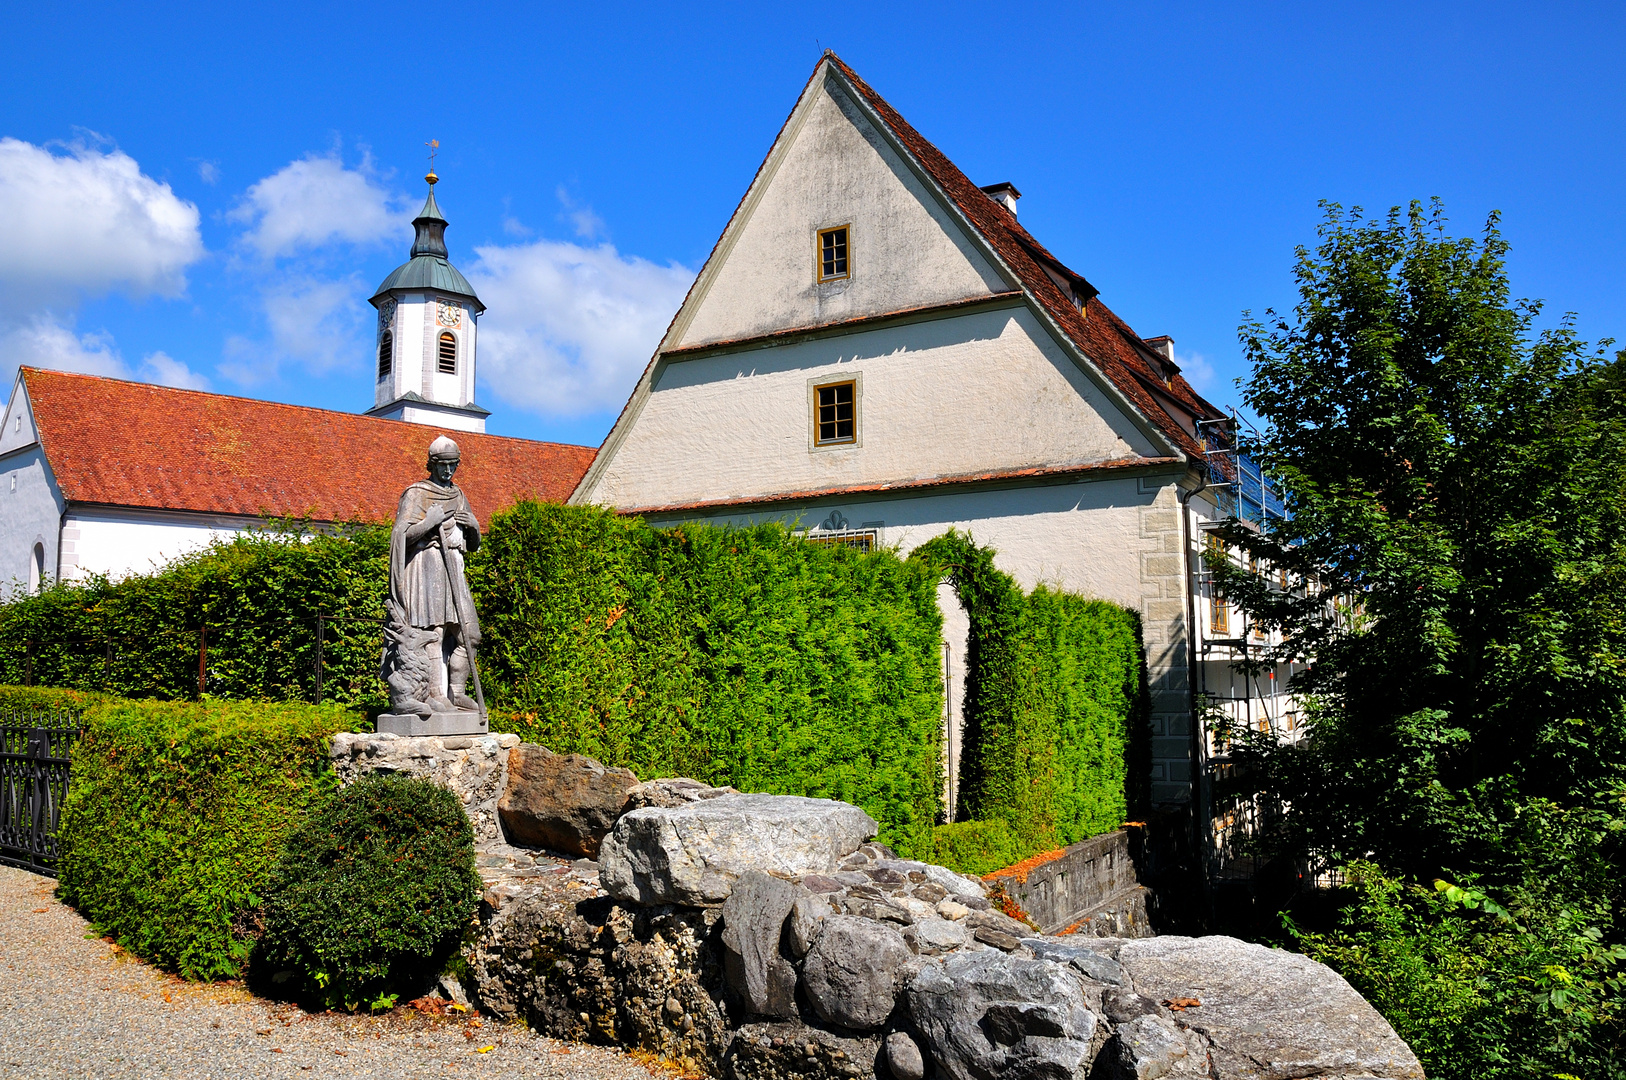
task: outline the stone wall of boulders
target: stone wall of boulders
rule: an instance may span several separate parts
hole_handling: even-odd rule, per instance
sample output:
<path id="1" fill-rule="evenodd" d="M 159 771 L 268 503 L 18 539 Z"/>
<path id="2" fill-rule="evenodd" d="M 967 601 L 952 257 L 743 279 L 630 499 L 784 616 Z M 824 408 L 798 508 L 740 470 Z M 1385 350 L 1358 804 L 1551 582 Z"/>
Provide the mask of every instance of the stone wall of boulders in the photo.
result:
<path id="1" fill-rule="evenodd" d="M 987 876 L 1003 887 L 1045 932 L 1085 933 L 1091 936 L 1143 937 L 1152 935 L 1148 911 L 1148 891 L 1138 878 L 1129 830 L 1119 829 L 1034 858 Z"/>
<path id="2" fill-rule="evenodd" d="M 617 1043 L 650 1051 L 693 1071 L 738 1080 L 856 1077 L 965 1080 L 999 1077 L 1063 1078 L 1422 1077 L 1416 1059 L 1384 1020 L 1333 971 L 1297 955 L 1225 938 L 1046 936 L 998 889 L 938 866 L 901 859 L 875 841 L 876 823 L 855 806 L 829 800 L 749 794 L 681 779 L 647 781 L 586 759 L 519 744 L 509 748 L 502 792 L 491 801 L 505 836 L 482 842 L 480 864 L 487 884 L 479 934 L 466 948 L 467 974 L 460 987 L 479 1007 L 565 1039 Z M 402 748 L 364 746 L 345 757 L 358 768 L 397 760 Z M 442 782 L 463 779 L 446 765 L 429 769 Z M 482 785 L 464 804 L 484 806 L 490 792 Z"/>

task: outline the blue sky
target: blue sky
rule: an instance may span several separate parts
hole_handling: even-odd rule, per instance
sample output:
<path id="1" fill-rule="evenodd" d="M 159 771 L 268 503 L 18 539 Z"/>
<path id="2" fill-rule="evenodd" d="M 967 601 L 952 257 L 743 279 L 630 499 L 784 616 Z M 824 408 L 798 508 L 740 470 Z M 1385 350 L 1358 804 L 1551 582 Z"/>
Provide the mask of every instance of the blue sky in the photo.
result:
<path id="1" fill-rule="evenodd" d="M 34 5 L 7 16 L 18 59 L 0 102 L 0 341 L 9 363 L 33 362 L 354 411 L 371 407 L 372 290 L 408 249 L 429 138 L 441 140 L 439 196 L 454 262 L 474 279 L 490 309 L 482 323 L 479 397 L 497 433 L 589 443 L 600 441 L 824 48 L 833 48 L 978 183 L 1015 182 L 1024 223 L 1143 335 L 1171 334 L 1189 375 L 1218 403 L 1235 402 L 1240 312 L 1290 304 L 1293 245 L 1313 242 L 1320 198 L 1373 208 L 1440 195 L 1459 233 L 1478 232 L 1490 210 L 1502 210 L 1516 292 L 1576 313 L 1584 337 L 1626 336 L 1626 91 L 1618 73 L 1626 27 L 1619 5 L 1378 4 L 1184 5 L 850 4 L 816 5 L 523 5 L 417 6 Z"/>

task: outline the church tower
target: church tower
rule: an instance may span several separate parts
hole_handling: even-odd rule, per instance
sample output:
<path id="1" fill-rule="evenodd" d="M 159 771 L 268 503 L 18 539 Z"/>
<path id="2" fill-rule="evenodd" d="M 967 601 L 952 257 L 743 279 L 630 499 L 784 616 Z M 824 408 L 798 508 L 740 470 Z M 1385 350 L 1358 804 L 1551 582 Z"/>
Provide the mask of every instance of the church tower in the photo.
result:
<path id="1" fill-rule="evenodd" d="M 432 169 L 425 179 L 431 185 L 425 205 L 413 222 L 416 237 L 408 261 L 392 271 L 369 300 L 378 311 L 375 405 L 366 415 L 434 425 L 457 430 L 483 432 L 488 411 L 475 404 L 477 321 L 485 308 L 464 276 L 449 263 L 444 234 L 448 223 L 439 211 L 433 191 L 438 179 Z"/>

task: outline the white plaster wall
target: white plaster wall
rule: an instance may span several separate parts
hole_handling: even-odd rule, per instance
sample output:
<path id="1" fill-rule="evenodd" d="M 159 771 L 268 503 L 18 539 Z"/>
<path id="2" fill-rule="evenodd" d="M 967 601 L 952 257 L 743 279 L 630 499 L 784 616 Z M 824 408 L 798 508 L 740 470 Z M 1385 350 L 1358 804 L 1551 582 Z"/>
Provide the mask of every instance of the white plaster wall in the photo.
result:
<path id="1" fill-rule="evenodd" d="M 839 89 L 828 83 L 811 89 L 785 131 L 713 261 L 714 276 L 703 275 L 700 292 L 674 328 L 666 347 L 740 338 L 792 326 L 804 326 L 984 295 L 1013 288 L 966 238 L 955 221 Z M 817 229 L 850 225 L 850 278 L 819 284 L 814 260 Z"/>
<path id="2" fill-rule="evenodd" d="M 4 419 L 0 423 L 0 455 L 4 455 L 37 442 L 37 434 L 29 400 L 19 373 L 13 392 L 4 412 Z"/>
<path id="3" fill-rule="evenodd" d="M 59 491 L 38 444 L 34 443 L 0 457 L 0 597 L 9 596 L 20 588 L 26 590 L 30 582 L 30 564 L 36 544 L 43 545 L 45 576 L 53 579 L 58 573 L 58 549 L 63 503 Z"/>
<path id="4" fill-rule="evenodd" d="M 779 346 L 662 363 L 647 399 L 611 458 L 579 500 L 629 508 L 883 483 L 1003 469 L 1077 464 L 1159 453 L 1146 438 L 1059 347 L 1024 307 L 1015 305 Z M 810 383 L 859 377 L 858 445 L 813 448 Z"/>
<path id="5" fill-rule="evenodd" d="M 216 539 L 226 538 L 248 529 L 264 526 L 260 520 L 142 510 L 72 507 L 63 523 L 63 578 L 80 580 L 98 572 L 114 578 L 150 572 L 179 557 L 204 547 Z"/>
<path id="6" fill-rule="evenodd" d="M 443 427 L 454 430 L 478 432 L 485 432 L 485 418 L 457 412 L 445 411 L 431 407 L 422 407 L 412 404 L 406 404 L 400 408 L 399 413 L 385 417 L 399 419 L 408 422 Z"/>
<path id="7" fill-rule="evenodd" d="M 964 700 L 970 626 L 969 615 L 959 600 L 952 584 L 946 581 L 938 585 L 937 600 L 943 619 L 942 647 L 945 665 L 944 784 L 942 800 L 947 820 L 956 820 L 959 772 L 962 756 L 964 721 Z"/>
<path id="8" fill-rule="evenodd" d="M 854 527 L 876 527 L 880 542 L 903 555 L 952 527 L 971 534 L 978 544 L 996 549 L 996 565 L 1029 591 L 1040 583 L 1140 609 L 1143 597 L 1140 553 L 1151 550 L 1140 536 L 1140 512 L 1154 503 L 1159 489 L 1132 476 L 1105 480 L 926 495 L 902 493 L 853 499 L 820 499 L 753 512 L 711 515 L 675 514 L 651 516 L 656 524 L 672 524 L 682 520 L 703 520 L 717 524 L 780 521 L 795 527 L 813 527 L 837 511 Z"/>

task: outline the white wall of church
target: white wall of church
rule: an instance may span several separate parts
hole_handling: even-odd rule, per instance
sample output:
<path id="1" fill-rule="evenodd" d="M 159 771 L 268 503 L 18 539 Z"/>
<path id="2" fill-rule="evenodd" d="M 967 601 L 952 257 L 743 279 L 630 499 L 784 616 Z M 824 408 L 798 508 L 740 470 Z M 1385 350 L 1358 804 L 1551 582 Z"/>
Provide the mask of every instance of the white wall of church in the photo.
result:
<path id="1" fill-rule="evenodd" d="M 661 363 L 649 395 L 596 477 L 574 500 L 630 508 L 866 485 L 1006 469 L 1079 464 L 1159 453 L 1097 386 L 1054 342 L 1025 307 L 1014 305 L 769 348 Z M 814 447 L 812 389 L 817 383 L 857 378 L 858 442 L 847 446 Z"/>
<path id="2" fill-rule="evenodd" d="M 228 538 L 242 531 L 263 526 L 259 519 L 122 508 L 92 508 L 73 506 L 62 523 L 62 577 L 67 580 L 82 580 L 97 572 L 116 579 L 133 574 L 149 573 L 178 558 L 207 546 L 216 539 Z"/>
<path id="3" fill-rule="evenodd" d="M 33 442 L 0 458 L 0 598 L 25 590 L 41 578 L 32 564 L 41 554 L 45 580 L 57 575 L 58 544 L 63 501 L 39 445 Z"/>
<path id="4" fill-rule="evenodd" d="M 679 319 L 664 347 L 736 339 L 788 327 L 810 325 L 991 294 L 1014 287 L 965 238 L 961 230 L 907 166 L 840 90 L 827 83 L 811 89 L 754 185 L 712 263 L 715 275 L 701 280 L 697 303 Z M 850 277 L 819 283 L 815 260 L 818 229 L 849 226 Z"/>

